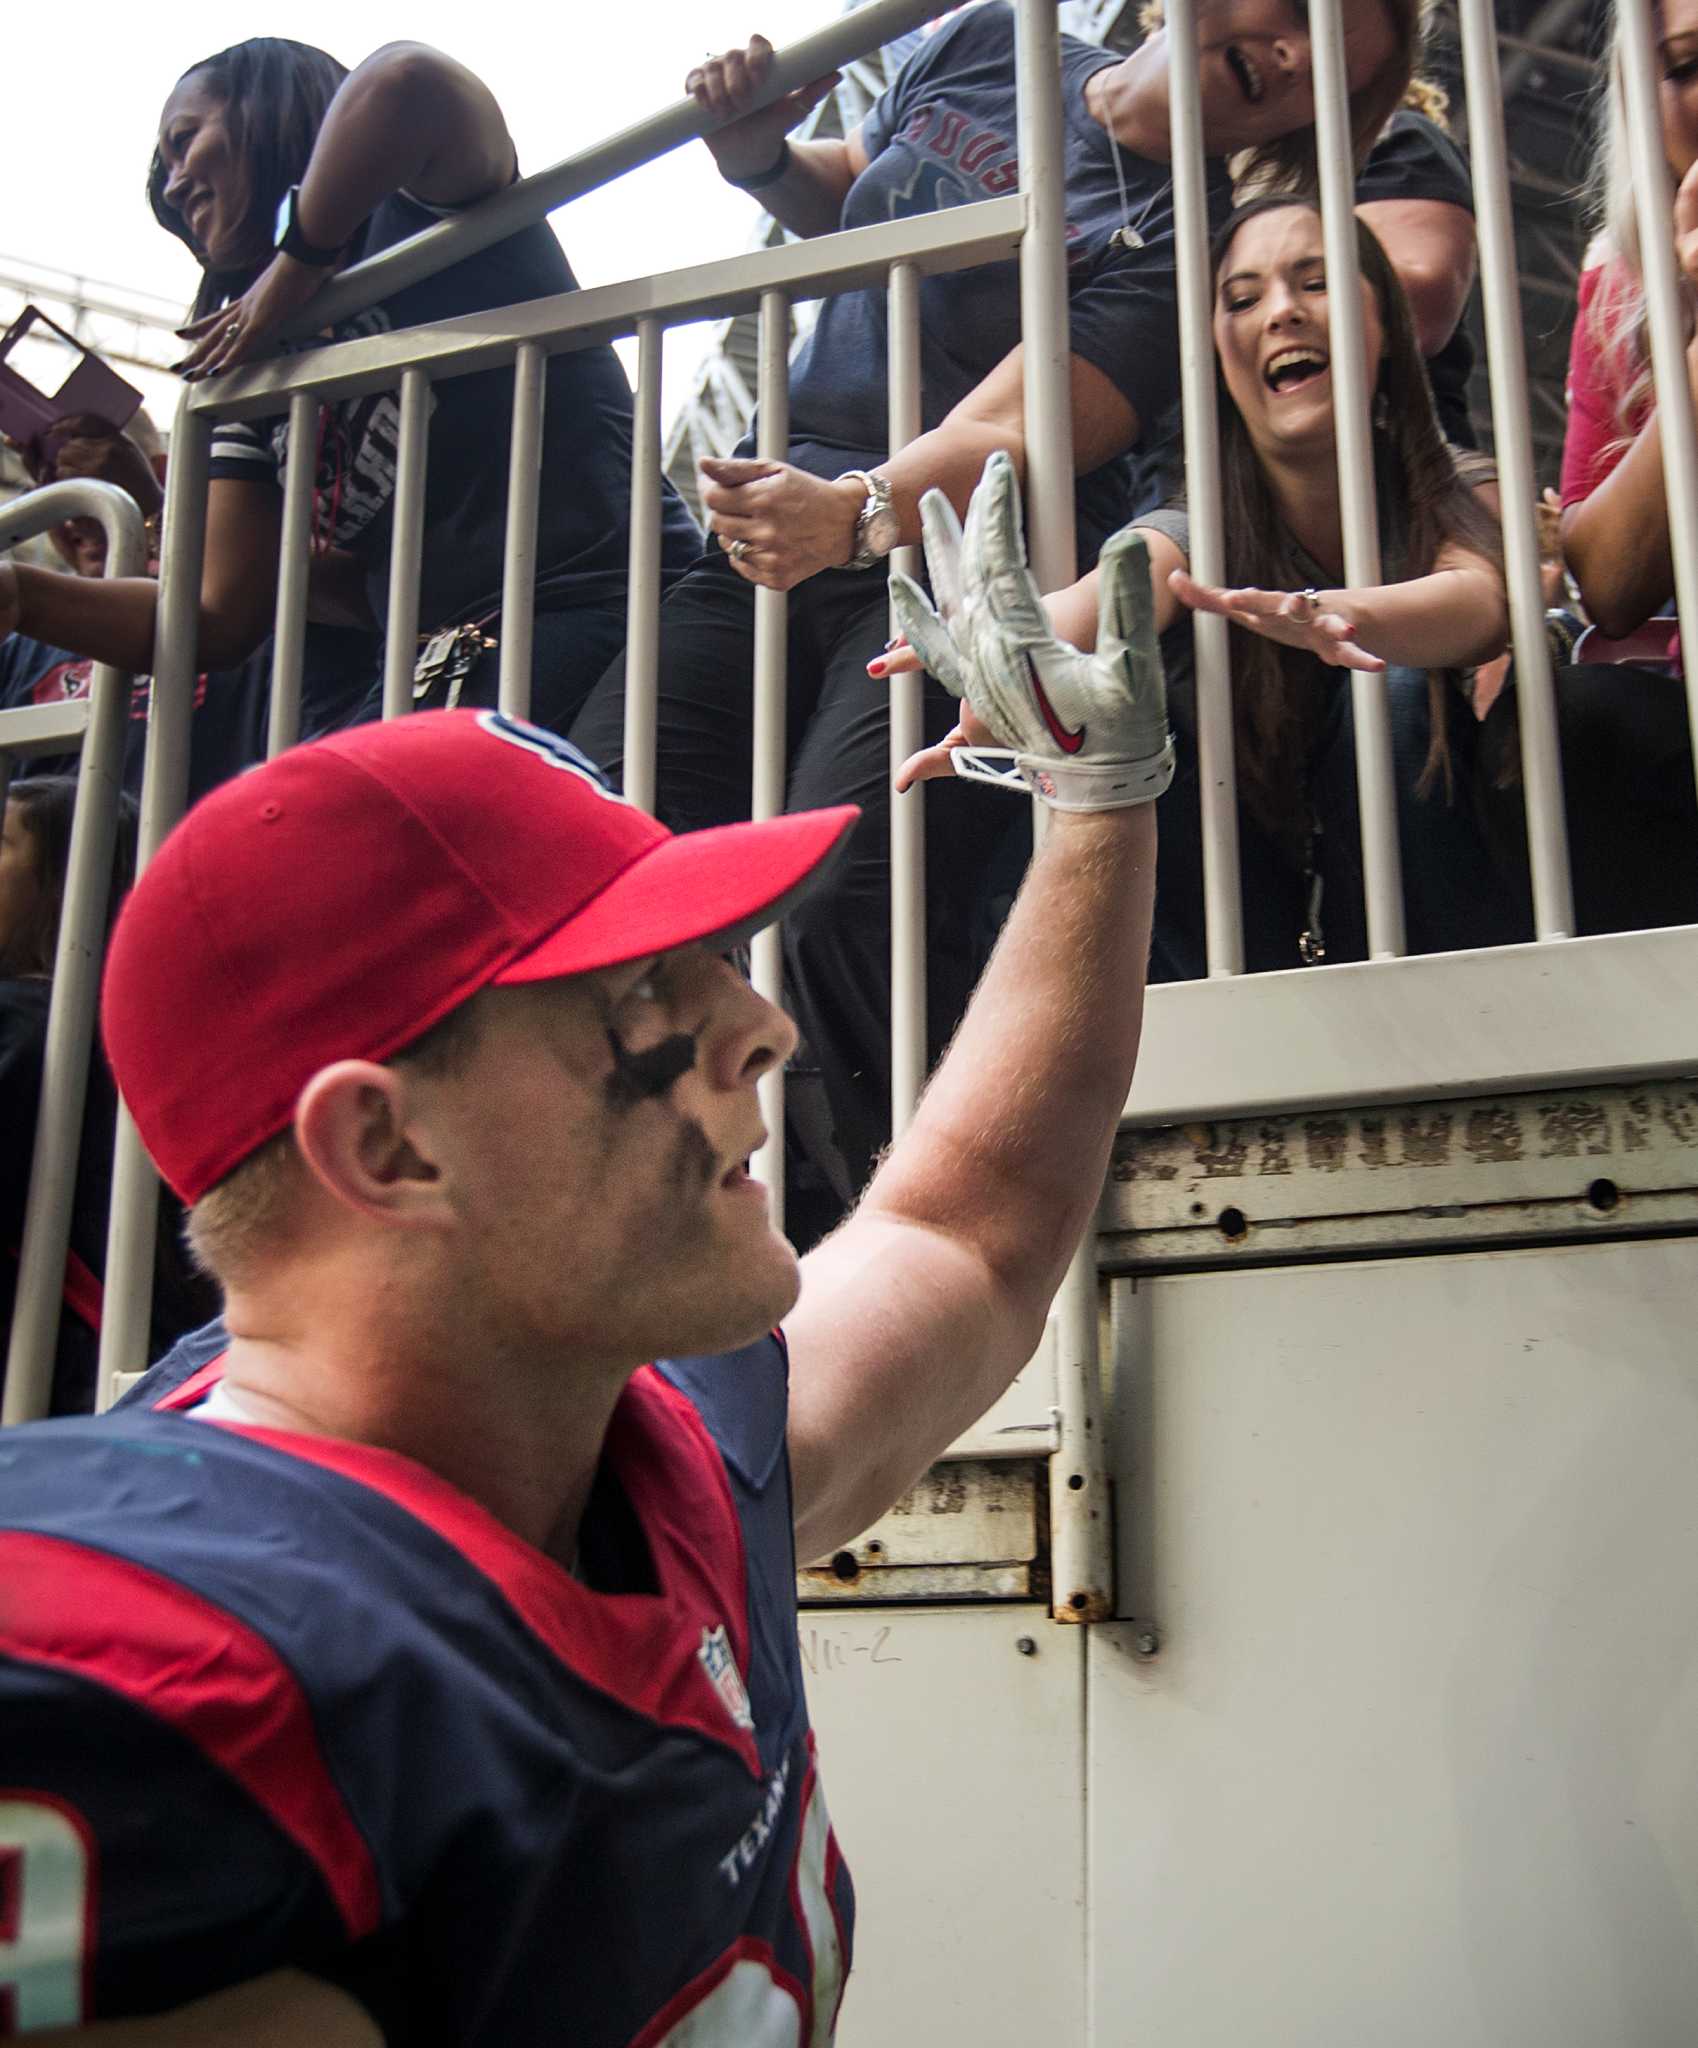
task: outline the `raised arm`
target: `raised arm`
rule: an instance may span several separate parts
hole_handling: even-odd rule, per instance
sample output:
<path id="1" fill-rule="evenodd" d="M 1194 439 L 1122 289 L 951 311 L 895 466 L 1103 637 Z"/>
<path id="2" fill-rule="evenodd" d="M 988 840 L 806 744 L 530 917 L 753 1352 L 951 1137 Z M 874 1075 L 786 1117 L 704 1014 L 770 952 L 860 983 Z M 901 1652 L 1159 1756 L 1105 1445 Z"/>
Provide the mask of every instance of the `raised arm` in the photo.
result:
<path id="1" fill-rule="evenodd" d="M 301 183 L 297 222 L 307 241 L 321 250 L 341 249 L 384 197 L 403 190 L 432 206 L 464 207 L 507 185 L 515 174 L 515 151 L 500 109 L 486 85 L 457 61 L 421 43 L 398 42 L 384 45 L 350 74 L 330 103 Z M 183 331 L 195 344 L 179 368 L 187 378 L 207 377 L 257 355 L 286 318 L 308 302 L 335 271 L 278 253 L 243 297 Z"/>
<path id="2" fill-rule="evenodd" d="M 998 462 L 974 502 L 963 589 L 933 544 L 927 548 L 942 610 L 963 653 L 960 663 L 916 630 L 908 587 L 903 617 L 939 679 L 966 688 L 994 734 L 1017 747 L 1028 780 L 1052 787 L 1057 808 L 996 952 L 947 1058 L 851 1220 L 804 1262 L 803 1294 L 789 1321 L 792 1403 L 790 1437 L 800 1549 L 812 1556 L 866 1527 L 994 1398 L 1035 1349 L 1049 1302 L 1095 1205 L 1137 1052 L 1154 885 L 1155 827 L 1151 803 L 1172 768 L 1142 545 L 1114 557 L 1103 655 L 1091 663 L 1058 661 L 1029 576 L 1018 591 L 996 529 L 1017 534 L 1017 494 L 1008 463 Z M 1067 740 L 1069 755 L 1055 745 L 1026 678 L 1039 671 Z"/>
<path id="3" fill-rule="evenodd" d="M 759 194 L 763 208 L 785 227 L 804 239 L 833 232 L 841 225 L 842 206 L 854 181 L 868 165 L 859 127 L 845 139 L 823 138 L 793 143 L 789 134 L 839 81 L 841 73 L 828 73 L 756 112 L 744 112 L 766 81 L 774 46 L 757 33 L 745 47 L 707 58 L 686 76 L 685 90 L 722 125 L 704 138 L 723 179 L 740 189 Z"/>
<path id="4" fill-rule="evenodd" d="M 1450 339 L 1462 315 L 1473 283 L 1476 257 L 1475 223 L 1467 208 L 1447 201 L 1428 199 L 1384 199 L 1360 203 L 1355 211 L 1381 242 L 1405 292 L 1414 321 L 1420 353 L 1425 359 L 1436 355 Z"/>

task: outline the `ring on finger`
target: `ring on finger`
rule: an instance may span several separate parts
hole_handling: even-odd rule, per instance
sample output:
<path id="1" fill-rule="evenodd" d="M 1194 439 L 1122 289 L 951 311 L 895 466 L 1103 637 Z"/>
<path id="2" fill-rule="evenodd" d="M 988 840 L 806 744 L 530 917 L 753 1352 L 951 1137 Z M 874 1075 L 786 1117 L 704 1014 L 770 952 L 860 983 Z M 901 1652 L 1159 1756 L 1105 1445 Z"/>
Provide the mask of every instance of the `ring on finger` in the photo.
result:
<path id="1" fill-rule="evenodd" d="M 1306 612 L 1307 619 L 1312 621 L 1320 610 L 1320 599 L 1318 590 L 1312 586 L 1305 589 L 1302 593 L 1302 597 Z"/>
<path id="2" fill-rule="evenodd" d="M 731 542 L 726 551 L 733 562 L 742 563 L 752 552 L 749 541 L 740 538 Z"/>

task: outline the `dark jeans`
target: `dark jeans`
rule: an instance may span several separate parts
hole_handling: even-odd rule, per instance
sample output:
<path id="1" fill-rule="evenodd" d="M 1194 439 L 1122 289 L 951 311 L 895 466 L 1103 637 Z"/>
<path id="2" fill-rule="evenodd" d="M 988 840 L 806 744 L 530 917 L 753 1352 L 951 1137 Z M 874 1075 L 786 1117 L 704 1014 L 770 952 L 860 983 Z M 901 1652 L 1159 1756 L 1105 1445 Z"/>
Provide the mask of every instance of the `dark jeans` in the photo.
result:
<path id="1" fill-rule="evenodd" d="M 785 919 L 783 939 L 788 999 L 823 1078 L 835 1140 L 855 1189 L 863 1185 L 890 1132 L 889 830 L 891 789 L 887 684 L 867 676 L 866 662 L 883 650 L 889 632 L 887 582 L 878 572 L 825 571 L 790 593 L 788 635 L 788 762 L 786 809 L 797 810 L 850 801 L 864 813 L 828 880 Z M 703 559 L 661 605 L 657 809 L 674 829 L 696 829 L 748 817 L 751 803 L 753 591 L 716 551 Z M 974 915 L 1001 839 L 1026 828 L 1025 807 L 953 779 L 925 785 L 928 918 L 928 1027 L 932 1059 L 943 1049 L 964 1009 L 985 953 L 983 922 Z M 570 732 L 571 740 L 619 780 L 623 767 L 624 665 L 621 657 L 598 685 Z M 941 738 L 955 722 L 955 702 L 927 677 L 924 719 L 928 741 Z"/>
<path id="2" fill-rule="evenodd" d="M 531 722 L 564 735 L 610 662 L 623 651 L 628 615 L 623 598 L 614 603 L 534 613 L 533 633 Z M 468 706 L 492 707 L 497 703 L 500 654 L 499 645 L 478 656 L 467 675 L 458 702 Z M 341 722 L 348 725 L 376 721 L 382 714 L 382 640 L 377 641 L 377 675 L 354 710 Z M 499 636 L 500 620 L 489 629 Z"/>
<path id="3" fill-rule="evenodd" d="M 1446 729 L 1453 767 L 1454 796 L 1448 799 L 1442 777 L 1426 799 L 1414 793 L 1427 757 L 1431 727 L 1427 678 L 1423 672 L 1392 668 L 1381 678 L 1389 696 L 1408 952 L 1423 953 L 1503 944 L 1531 935 L 1531 928 L 1495 868 L 1472 807 L 1476 722 L 1459 696 L 1445 699 Z M 1197 980 L 1206 974 L 1200 803 L 1194 675 L 1174 662 L 1169 676 L 1169 712 L 1178 758 L 1174 785 L 1161 801 L 1157 892 L 1151 980 Z M 1320 826 L 1313 855 L 1321 885 L 1320 918 L 1327 963 L 1365 959 L 1368 951 L 1351 694 L 1348 677 L 1339 670 L 1310 763 L 1310 798 Z M 1300 863 L 1239 804 L 1238 822 L 1246 971 L 1255 972 L 1299 966 L 1298 938 L 1309 922 L 1308 883 Z"/>
<path id="4" fill-rule="evenodd" d="M 1555 690 L 1577 931 L 1598 934 L 1698 922 L 1698 810 L 1684 681 L 1622 664 L 1569 666 L 1555 671 Z M 1531 931 L 1531 900 L 1515 689 L 1511 679 L 1481 725 L 1479 776 L 1481 814 L 1495 857 Z"/>

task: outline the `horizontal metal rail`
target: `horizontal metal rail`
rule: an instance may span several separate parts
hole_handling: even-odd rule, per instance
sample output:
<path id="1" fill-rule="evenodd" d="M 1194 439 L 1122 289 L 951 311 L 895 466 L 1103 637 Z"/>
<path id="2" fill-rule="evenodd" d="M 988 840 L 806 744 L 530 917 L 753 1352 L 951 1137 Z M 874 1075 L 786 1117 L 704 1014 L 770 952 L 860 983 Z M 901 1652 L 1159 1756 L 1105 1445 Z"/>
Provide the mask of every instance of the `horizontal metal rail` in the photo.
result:
<path id="1" fill-rule="evenodd" d="M 95 1029 L 129 712 L 131 677 L 107 663 L 96 666 L 80 721 L 80 768 L 43 1059 L 43 1069 L 0 1421 L 8 1424 L 45 1416 L 51 1400 L 81 1133 Z M 79 480 L 54 483 L 11 502 L 0 521 L 0 551 L 75 517 L 97 520 L 106 536 L 106 575 L 133 576 L 146 567 L 143 515 L 128 494 L 112 484 Z M 34 752 L 46 727 L 39 708 L 0 713 L 0 766 L 15 742 Z"/>
<path id="2" fill-rule="evenodd" d="M 191 389 L 188 408 L 221 419 L 248 419 L 278 413 L 291 393 L 309 391 L 329 402 L 397 388 L 404 370 L 418 367 L 435 379 L 510 366 L 522 345 L 535 342 L 551 354 L 633 335 L 645 318 L 680 324 L 758 309 L 766 292 L 781 291 L 792 301 L 884 285 L 890 266 L 905 262 L 927 276 L 1016 255 L 1026 216 L 1022 199 L 1012 195 L 929 215 L 896 221 L 621 283 L 581 290 L 335 345 L 305 355 L 240 369 Z"/>
<path id="3" fill-rule="evenodd" d="M 424 230 L 340 273 L 282 333 L 297 337 L 320 331 L 502 240 L 571 201 L 722 125 L 687 97 L 611 137 L 515 184 L 454 218 Z M 937 15 L 939 0 L 875 0 L 775 54 L 765 86 L 750 104 L 750 111 L 766 106 L 814 79 L 868 55 Z"/>

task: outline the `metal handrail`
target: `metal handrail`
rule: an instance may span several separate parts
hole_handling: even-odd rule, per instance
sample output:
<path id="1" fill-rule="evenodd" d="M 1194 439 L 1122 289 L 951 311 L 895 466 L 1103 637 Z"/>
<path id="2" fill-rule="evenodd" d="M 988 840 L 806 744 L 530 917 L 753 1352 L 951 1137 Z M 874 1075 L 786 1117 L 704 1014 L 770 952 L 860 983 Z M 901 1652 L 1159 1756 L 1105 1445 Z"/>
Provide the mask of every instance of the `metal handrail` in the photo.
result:
<path id="1" fill-rule="evenodd" d="M 282 411 L 287 396 L 309 390 L 321 403 L 396 389 L 406 368 L 422 368 L 436 378 L 509 366 L 523 343 L 540 342 L 549 353 L 580 348 L 634 334 L 645 317 L 680 324 L 756 309 L 770 290 L 803 299 L 883 285 L 890 266 L 910 262 L 924 275 L 1015 255 L 1026 220 L 1021 198 L 1011 195 L 949 209 L 603 286 L 579 290 L 330 345 L 319 351 L 241 368 L 187 390 L 182 404 L 188 412 L 233 421 Z"/>
<path id="2" fill-rule="evenodd" d="M 80 748 L 80 770 L 43 1059 L 42 1080 L 0 1419 L 5 1424 L 46 1416 L 50 1404 L 63 1287 L 107 917 L 129 707 L 130 676 L 108 663 L 94 670 Z M 146 567 L 143 515 L 129 494 L 109 483 L 75 479 L 49 485 L 12 500 L 0 518 L 0 553 L 73 517 L 97 519 L 107 539 L 106 575 L 133 576 Z M 0 712 L 0 765 L 6 762 L 13 741 L 34 746 L 30 712 Z M 78 735 L 68 734 L 56 744 L 78 746 Z"/>
<path id="3" fill-rule="evenodd" d="M 280 332 L 287 339 L 315 333 L 503 240 L 560 207 L 722 125 L 687 98 L 554 165 L 512 185 L 452 219 L 427 228 L 344 271 Z M 810 81 L 866 55 L 937 15 L 939 0 L 875 0 L 775 54 L 764 89 L 751 101 L 751 111 L 764 107 Z"/>

